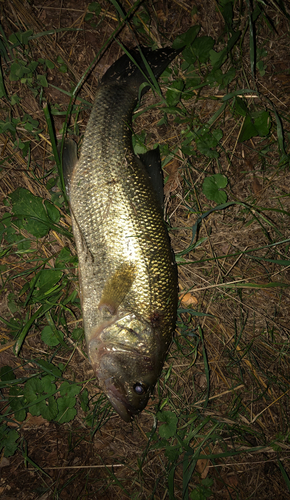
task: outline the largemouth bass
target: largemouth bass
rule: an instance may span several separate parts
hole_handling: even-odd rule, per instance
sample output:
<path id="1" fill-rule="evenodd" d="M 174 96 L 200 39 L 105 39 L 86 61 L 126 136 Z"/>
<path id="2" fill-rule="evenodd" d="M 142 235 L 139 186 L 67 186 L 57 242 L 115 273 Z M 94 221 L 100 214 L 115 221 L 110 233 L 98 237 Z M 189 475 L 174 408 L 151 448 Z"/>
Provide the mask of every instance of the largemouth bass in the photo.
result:
<path id="1" fill-rule="evenodd" d="M 69 200 L 74 235 L 79 263 L 79 278 L 84 327 L 89 358 L 100 386 L 119 415 L 127 422 L 144 409 L 161 372 L 166 354 L 171 341 L 175 326 L 177 305 L 177 273 L 169 238 L 165 225 L 160 201 L 144 164 L 133 152 L 131 125 L 140 85 L 150 78 L 139 49 L 130 50 L 134 63 L 126 54 L 112 65 L 101 80 L 86 130 L 79 160 L 76 154 L 76 145 L 71 139 L 64 143 L 63 167 L 64 177 Z M 141 49 L 156 79 L 179 52 L 169 48 L 154 51 Z"/>

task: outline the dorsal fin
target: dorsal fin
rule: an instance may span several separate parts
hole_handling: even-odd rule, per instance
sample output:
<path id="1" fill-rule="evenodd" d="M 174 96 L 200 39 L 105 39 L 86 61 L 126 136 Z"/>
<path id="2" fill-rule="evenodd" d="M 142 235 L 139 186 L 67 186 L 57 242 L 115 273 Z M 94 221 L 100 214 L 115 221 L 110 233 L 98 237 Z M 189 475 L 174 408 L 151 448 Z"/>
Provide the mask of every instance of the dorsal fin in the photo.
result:
<path id="1" fill-rule="evenodd" d="M 150 150 L 143 154 L 139 154 L 140 159 L 145 167 L 151 183 L 153 191 L 154 191 L 157 198 L 159 204 L 163 213 L 164 207 L 164 203 L 163 176 L 161 166 L 161 162 L 159 146 L 156 149 Z"/>

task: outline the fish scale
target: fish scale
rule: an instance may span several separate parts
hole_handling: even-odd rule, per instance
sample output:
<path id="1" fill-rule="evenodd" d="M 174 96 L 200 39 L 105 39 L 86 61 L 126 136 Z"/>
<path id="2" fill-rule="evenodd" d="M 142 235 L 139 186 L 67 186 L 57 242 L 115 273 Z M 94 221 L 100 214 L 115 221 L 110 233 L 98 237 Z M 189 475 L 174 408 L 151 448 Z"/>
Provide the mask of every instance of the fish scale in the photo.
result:
<path id="1" fill-rule="evenodd" d="M 84 327 L 90 362 L 98 378 L 99 384 L 116 410 L 125 421 L 129 421 L 146 406 L 150 394 L 161 372 L 165 356 L 171 341 L 175 326 L 177 302 L 177 274 L 168 234 L 164 222 L 162 210 L 145 167 L 138 157 L 134 156 L 132 145 L 132 114 L 137 101 L 139 85 L 146 79 L 127 56 L 123 56 L 108 71 L 100 83 L 84 137 L 80 158 L 67 165 L 64 157 L 64 175 L 69 197 L 71 215 L 79 262 L 79 275 Z M 177 52 L 169 48 L 152 52 L 145 48 L 145 54 L 157 78 Z M 132 52 L 143 72 L 148 72 L 136 49 Z M 65 153 L 71 148 L 71 141 L 67 140 L 65 144 Z"/>

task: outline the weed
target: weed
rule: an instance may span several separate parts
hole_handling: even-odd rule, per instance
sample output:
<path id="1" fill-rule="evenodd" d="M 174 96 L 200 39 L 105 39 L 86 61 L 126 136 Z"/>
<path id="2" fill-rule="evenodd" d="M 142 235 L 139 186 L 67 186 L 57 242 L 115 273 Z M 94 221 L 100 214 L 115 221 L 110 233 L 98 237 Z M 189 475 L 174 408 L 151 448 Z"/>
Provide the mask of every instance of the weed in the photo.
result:
<path id="1" fill-rule="evenodd" d="M 188 499 L 251 498 L 253 482 L 257 486 L 257 498 L 268 498 L 267 488 L 272 488 L 274 476 L 277 497 L 285 498 L 289 491 L 289 339 L 288 316 L 289 292 L 289 161 L 289 108 L 283 84 L 289 63 L 289 43 L 286 39 L 290 15 L 283 1 L 276 3 L 220 1 L 207 12 L 205 4 L 191 10 L 184 4 L 174 4 L 172 16 L 149 2 L 135 2 L 128 11 L 124 2 L 91 2 L 79 20 L 76 7 L 64 27 L 50 29 L 54 22 L 48 8 L 40 12 L 48 27 L 41 27 L 31 8 L 15 0 L 3 6 L 6 16 L 0 31 L 1 69 L 0 73 L 1 195 L 1 285 L 0 450 L 5 458 L 14 456 L 17 471 L 23 460 L 44 482 L 34 481 L 33 488 L 58 498 L 75 488 L 75 498 L 111 497 Z M 116 36 L 120 45 L 112 52 L 117 58 L 126 45 L 136 45 L 136 37 L 141 44 L 156 48 L 167 32 L 176 49 L 186 46 L 179 58 L 164 72 L 159 85 L 154 81 L 154 96 L 148 94 L 144 106 L 139 103 L 133 118 L 133 145 L 136 155 L 159 146 L 164 174 L 167 221 L 179 271 L 180 297 L 176 335 L 154 395 L 140 418 L 126 428 L 116 416 L 99 388 L 87 360 L 77 282 L 77 260 L 57 144 L 66 135 L 82 138 L 96 85 L 92 68 L 98 60 L 101 74 L 111 63 L 109 46 Z M 80 32 L 97 39 L 100 50 L 94 52 L 80 38 Z M 54 475 L 56 464 L 65 467 L 64 476 Z M 278 64 L 274 46 L 278 43 L 281 58 Z M 271 83 L 277 72 L 280 85 Z M 81 46 L 72 54 L 71 46 Z"/>

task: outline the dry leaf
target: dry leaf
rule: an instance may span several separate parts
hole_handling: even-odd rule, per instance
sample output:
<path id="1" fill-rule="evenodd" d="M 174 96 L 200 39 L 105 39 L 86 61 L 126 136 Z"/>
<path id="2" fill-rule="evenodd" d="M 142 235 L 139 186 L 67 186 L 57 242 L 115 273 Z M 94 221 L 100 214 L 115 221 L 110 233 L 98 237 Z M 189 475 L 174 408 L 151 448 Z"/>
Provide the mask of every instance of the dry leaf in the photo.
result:
<path id="1" fill-rule="evenodd" d="M 209 465 L 210 461 L 207 459 L 198 459 L 196 465 L 196 471 L 200 474 L 202 479 L 204 479 L 207 477 L 209 470 Z"/>
<path id="2" fill-rule="evenodd" d="M 252 183 L 252 189 L 255 196 L 259 196 L 261 193 L 263 188 L 255 176 Z"/>
<path id="3" fill-rule="evenodd" d="M 180 297 L 181 299 L 181 303 L 185 306 L 196 306 L 198 303 L 198 299 L 190 293 L 186 293 Z"/>
<path id="4" fill-rule="evenodd" d="M 42 425 L 47 425 L 48 421 L 41 416 L 33 416 L 29 413 L 28 412 L 26 419 L 22 422 L 20 422 L 15 419 L 14 420 L 7 423 L 8 427 L 17 427 L 21 425 L 25 427 L 38 427 Z"/>
<path id="5" fill-rule="evenodd" d="M 252 160 L 248 159 L 245 159 L 244 161 L 248 170 L 252 170 L 253 172 L 254 168 Z"/>
<path id="6" fill-rule="evenodd" d="M 3 457 L 0 460 L 0 468 L 6 467 L 10 465 L 10 461 L 7 458 Z"/>
<path id="7" fill-rule="evenodd" d="M 179 163 L 177 159 L 173 159 L 167 166 L 166 164 L 166 172 L 169 176 L 167 181 L 164 187 L 164 192 L 165 198 L 169 198 L 170 194 L 177 190 L 180 185 L 180 175 L 178 172 L 179 167 Z"/>

